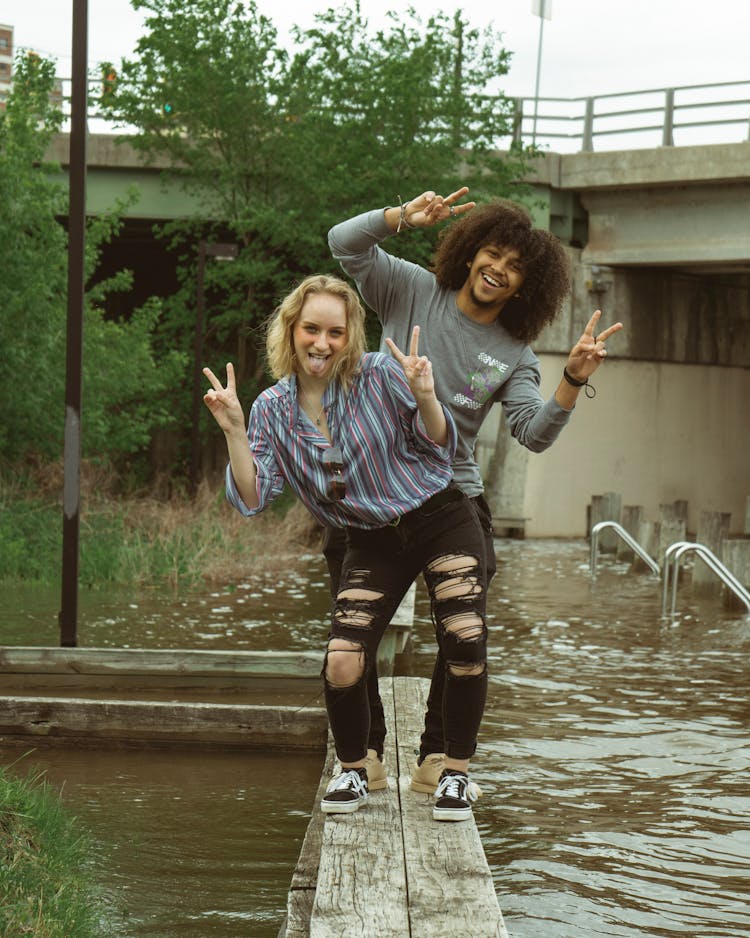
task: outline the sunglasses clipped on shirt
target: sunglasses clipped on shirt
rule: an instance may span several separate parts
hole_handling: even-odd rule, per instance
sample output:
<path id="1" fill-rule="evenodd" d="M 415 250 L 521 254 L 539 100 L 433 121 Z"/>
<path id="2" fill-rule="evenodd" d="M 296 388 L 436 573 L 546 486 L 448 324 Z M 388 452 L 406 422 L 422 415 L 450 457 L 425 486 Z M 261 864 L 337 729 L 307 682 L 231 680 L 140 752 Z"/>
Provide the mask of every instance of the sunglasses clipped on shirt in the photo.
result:
<path id="1" fill-rule="evenodd" d="M 340 447 L 336 445 L 332 445 L 323 451 L 322 458 L 330 477 L 328 482 L 327 491 L 328 498 L 333 501 L 341 500 L 345 497 L 346 491 L 346 486 L 342 476 L 343 462 L 342 453 Z"/>

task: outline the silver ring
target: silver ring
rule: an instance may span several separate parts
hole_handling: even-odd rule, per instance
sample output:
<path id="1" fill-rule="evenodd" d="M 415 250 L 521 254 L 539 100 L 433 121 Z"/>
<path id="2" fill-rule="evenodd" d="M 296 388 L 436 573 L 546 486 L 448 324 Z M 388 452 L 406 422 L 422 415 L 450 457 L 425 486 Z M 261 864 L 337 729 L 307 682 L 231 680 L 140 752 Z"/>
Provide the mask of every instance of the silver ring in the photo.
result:
<path id="1" fill-rule="evenodd" d="M 449 215 L 454 217 L 455 213 L 455 207 L 452 203 L 450 206 L 449 204 Z"/>

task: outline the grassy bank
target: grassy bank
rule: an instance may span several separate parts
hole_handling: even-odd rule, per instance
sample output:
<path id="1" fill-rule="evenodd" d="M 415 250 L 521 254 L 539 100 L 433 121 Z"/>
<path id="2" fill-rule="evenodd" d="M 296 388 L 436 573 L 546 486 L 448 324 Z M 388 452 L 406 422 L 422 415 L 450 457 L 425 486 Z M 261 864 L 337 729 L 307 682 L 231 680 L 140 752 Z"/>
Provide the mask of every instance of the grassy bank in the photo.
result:
<path id="1" fill-rule="evenodd" d="M 306 510 L 297 502 L 280 499 L 278 504 L 254 519 L 245 519 L 225 502 L 222 484 L 202 485 L 195 498 L 177 497 L 162 499 L 147 495 L 125 497 L 113 493 L 112 476 L 90 469 L 82 476 L 79 579 L 82 586 L 95 587 L 110 584 L 229 582 L 295 566 L 299 554 L 317 549 L 320 534 Z M 62 473 L 49 466 L 44 472 L 37 472 L 33 480 L 13 481 L 0 479 L 0 583 L 23 582 L 54 584 L 60 580 L 62 548 Z"/>
<path id="2" fill-rule="evenodd" d="M 108 924 L 105 902 L 93 878 L 94 861 L 86 835 L 81 832 L 75 819 L 67 815 L 57 794 L 39 777 L 15 778 L 6 769 L 0 768 L 0 935 L 6 938 L 29 936 L 36 938 L 109 938 L 113 933 Z"/>

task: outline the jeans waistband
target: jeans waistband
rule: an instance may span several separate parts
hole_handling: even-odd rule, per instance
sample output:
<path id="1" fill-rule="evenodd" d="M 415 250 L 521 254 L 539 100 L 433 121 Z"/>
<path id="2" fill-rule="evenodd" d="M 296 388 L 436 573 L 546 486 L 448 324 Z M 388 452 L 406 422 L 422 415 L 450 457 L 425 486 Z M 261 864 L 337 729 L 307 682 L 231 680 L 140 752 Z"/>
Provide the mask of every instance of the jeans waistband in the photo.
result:
<path id="1" fill-rule="evenodd" d="M 431 513 L 444 505 L 454 502 L 459 501 L 465 497 L 463 493 L 454 482 L 450 482 L 446 488 L 432 495 L 421 505 L 404 514 L 393 521 L 388 522 L 389 526 L 394 527 L 413 518 L 418 518 L 423 512 Z"/>

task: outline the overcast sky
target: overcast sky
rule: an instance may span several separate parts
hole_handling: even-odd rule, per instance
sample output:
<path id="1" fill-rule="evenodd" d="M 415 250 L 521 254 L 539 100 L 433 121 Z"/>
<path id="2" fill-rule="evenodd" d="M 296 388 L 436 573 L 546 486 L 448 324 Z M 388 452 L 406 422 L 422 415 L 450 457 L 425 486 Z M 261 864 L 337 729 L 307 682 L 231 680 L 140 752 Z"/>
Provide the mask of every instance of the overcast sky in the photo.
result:
<path id="1" fill-rule="evenodd" d="M 540 97 L 573 97 L 696 84 L 750 81 L 750 0 L 713 0 L 699 3 L 686 0 L 552 0 L 552 19 L 544 21 L 540 77 Z M 411 4 L 423 17 L 438 8 L 449 14 L 461 7 L 474 27 L 491 23 L 504 34 L 504 46 L 514 53 L 510 71 L 500 87 L 507 95 L 534 97 L 540 34 L 540 19 L 532 14 L 532 0 L 466 0 L 462 3 L 431 0 L 361 0 L 361 7 L 373 26 L 383 22 L 383 10 L 403 11 Z M 0 23 L 14 25 L 16 46 L 30 47 L 59 60 L 58 73 L 65 78 L 70 74 L 72 0 L 0 0 Z M 142 29 L 143 14 L 134 12 L 128 0 L 89 0 L 89 62 L 116 61 L 130 53 Z M 293 22 L 305 27 L 312 24 L 314 13 L 339 4 L 315 0 L 258 0 L 258 7 L 275 21 L 281 37 L 286 40 Z"/>

